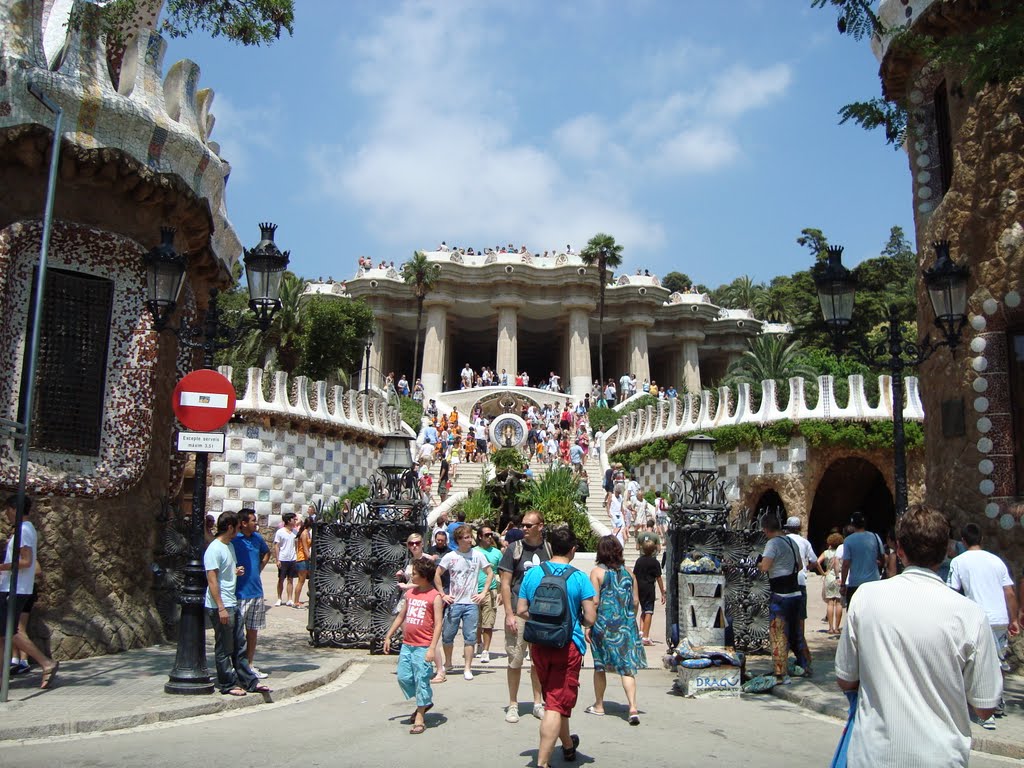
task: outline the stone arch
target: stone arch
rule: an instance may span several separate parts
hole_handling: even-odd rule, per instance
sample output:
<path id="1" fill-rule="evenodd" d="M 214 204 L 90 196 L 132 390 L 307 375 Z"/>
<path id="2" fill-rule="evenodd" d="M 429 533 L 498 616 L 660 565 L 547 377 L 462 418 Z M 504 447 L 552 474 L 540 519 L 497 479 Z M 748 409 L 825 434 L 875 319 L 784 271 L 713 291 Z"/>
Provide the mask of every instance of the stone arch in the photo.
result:
<path id="1" fill-rule="evenodd" d="M 774 488 L 770 488 L 762 492 L 753 508 L 756 513 L 760 515 L 765 511 L 778 511 L 782 519 L 788 516 L 785 503 L 779 493 Z"/>
<path id="2" fill-rule="evenodd" d="M 741 493 L 741 504 L 738 508 L 755 517 L 766 505 L 773 509 L 781 509 L 784 516 L 796 516 L 806 521 L 808 493 L 800 476 L 757 476 Z"/>
<path id="3" fill-rule="evenodd" d="M 821 551 L 828 534 L 833 527 L 843 528 L 848 522 L 853 511 L 860 509 L 866 514 L 867 528 L 882 535 L 895 524 L 895 510 L 893 496 L 884 473 L 870 460 L 857 456 L 846 456 L 832 461 L 822 475 L 814 492 L 808 523 L 808 537 L 816 551 Z"/>

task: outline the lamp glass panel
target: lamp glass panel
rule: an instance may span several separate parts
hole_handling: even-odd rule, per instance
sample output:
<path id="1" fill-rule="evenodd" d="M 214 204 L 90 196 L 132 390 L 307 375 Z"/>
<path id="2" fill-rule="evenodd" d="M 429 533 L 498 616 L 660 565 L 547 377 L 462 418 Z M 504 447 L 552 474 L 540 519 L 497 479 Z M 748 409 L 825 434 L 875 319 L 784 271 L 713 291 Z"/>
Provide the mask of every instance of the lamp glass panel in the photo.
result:
<path id="1" fill-rule="evenodd" d="M 409 446 L 409 441 L 403 437 L 395 437 L 393 436 L 388 438 L 383 449 L 378 463 L 381 468 L 406 469 L 412 467 L 412 459 Z"/>
<path id="2" fill-rule="evenodd" d="M 718 471 L 717 458 L 711 440 L 690 440 L 683 468 L 687 472 L 714 473 Z"/>
<path id="3" fill-rule="evenodd" d="M 163 306 L 177 301 L 184 278 L 184 271 L 180 265 L 163 262 L 151 265 L 148 271 L 149 275 L 149 298 Z"/>
<path id="4" fill-rule="evenodd" d="M 818 290 L 818 296 L 824 319 L 830 324 L 848 325 L 852 318 L 856 290 L 844 285 L 833 284 Z"/>
<path id="5" fill-rule="evenodd" d="M 966 314 L 967 294 L 967 285 L 965 281 L 957 280 L 946 280 L 928 287 L 930 300 L 937 320 L 958 320 Z"/>

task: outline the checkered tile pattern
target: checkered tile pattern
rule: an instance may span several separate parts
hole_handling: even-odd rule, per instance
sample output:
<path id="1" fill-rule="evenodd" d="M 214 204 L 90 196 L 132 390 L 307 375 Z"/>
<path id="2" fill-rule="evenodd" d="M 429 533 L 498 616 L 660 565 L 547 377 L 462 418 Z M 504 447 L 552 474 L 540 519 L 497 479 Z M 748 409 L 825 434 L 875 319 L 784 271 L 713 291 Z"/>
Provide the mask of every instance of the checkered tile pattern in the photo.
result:
<path id="1" fill-rule="evenodd" d="M 807 459 L 806 441 L 800 436 L 791 440 L 788 446 L 737 450 L 718 454 L 720 478 L 728 485 L 733 483 L 740 484 L 745 478 L 769 475 L 800 474 L 804 472 Z M 644 463 L 636 468 L 638 479 L 644 489 L 659 490 L 679 479 L 682 473 L 682 467 L 671 460 L 664 459 Z"/>
<path id="2" fill-rule="evenodd" d="M 371 473 L 378 466 L 379 450 L 364 444 L 343 442 L 312 433 L 304 434 L 283 429 L 231 423 L 227 429 L 225 454 L 211 457 L 210 468 L 211 486 L 208 491 L 209 512 L 235 511 L 245 506 L 253 506 L 262 521 L 274 526 L 285 512 L 305 512 L 306 505 L 322 500 L 328 505 L 351 488 L 366 483 Z"/>

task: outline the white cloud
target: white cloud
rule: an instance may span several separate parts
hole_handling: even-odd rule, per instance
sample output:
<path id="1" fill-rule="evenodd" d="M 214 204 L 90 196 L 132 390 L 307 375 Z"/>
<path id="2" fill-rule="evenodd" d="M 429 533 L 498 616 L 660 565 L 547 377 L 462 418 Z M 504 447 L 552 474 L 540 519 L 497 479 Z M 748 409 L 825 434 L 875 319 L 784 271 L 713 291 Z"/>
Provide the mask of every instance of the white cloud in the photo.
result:
<path id="1" fill-rule="evenodd" d="M 220 156 L 231 165 L 231 186 L 251 180 L 257 175 L 261 162 L 260 156 L 281 146 L 278 137 L 280 126 L 276 116 L 280 114 L 279 105 L 271 103 L 258 109 L 240 107 L 224 95 L 215 93 L 210 112 L 215 116 L 215 124 L 209 139 L 220 146 Z M 275 98 L 267 97 L 273 102 Z"/>
<path id="2" fill-rule="evenodd" d="M 748 111 L 770 104 L 785 93 L 792 81 L 792 73 L 789 65 L 780 63 L 756 71 L 743 66 L 735 66 L 726 72 L 716 80 L 707 106 L 710 113 L 727 118 L 734 118 Z"/>
<path id="3" fill-rule="evenodd" d="M 663 173 L 683 174 L 712 171 L 729 164 L 739 153 L 739 147 L 735 140 L 727 133 L 710 126 L 704 126 L 684 130 L 670 137 L 660 144 L 652 163 L 653 169 Z"/>

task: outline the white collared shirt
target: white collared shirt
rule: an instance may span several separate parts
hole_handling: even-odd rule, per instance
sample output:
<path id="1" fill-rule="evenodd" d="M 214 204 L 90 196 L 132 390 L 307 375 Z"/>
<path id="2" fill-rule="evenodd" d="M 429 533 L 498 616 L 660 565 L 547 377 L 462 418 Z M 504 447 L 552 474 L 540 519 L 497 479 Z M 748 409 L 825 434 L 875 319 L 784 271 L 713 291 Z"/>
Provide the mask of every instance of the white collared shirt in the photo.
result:
<path id="1" fill-rule="evenodd" d="M 967 766 L 971 741 L 968 703 L 979 708 L 997 707 L 1003 686 L 993 638 L 985 613 L 977 604 L 948 588 L 932 570 L 911 566 L 895 578 L 861 584 L 851 605 L 835 657 L 836 678 L 860 684 L 855 726 L 849 746 L 849 765 L 901 768 L 912 766 Z"/>

